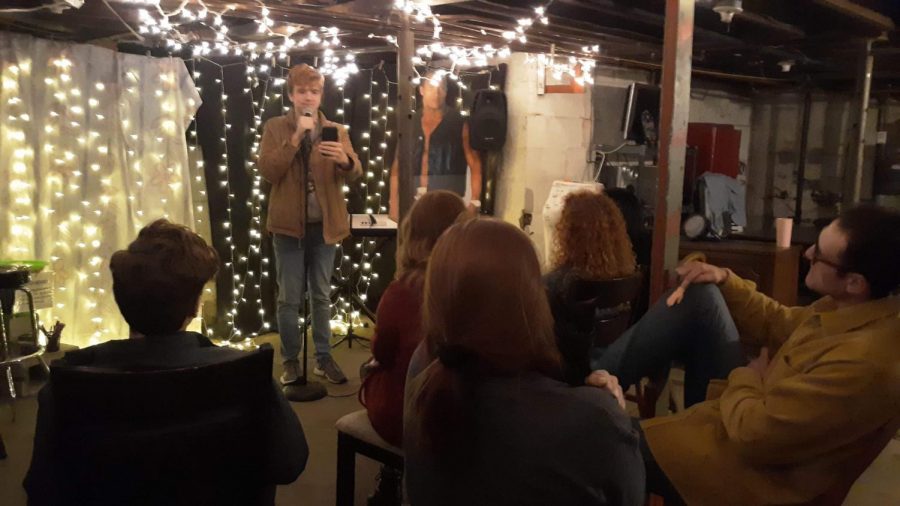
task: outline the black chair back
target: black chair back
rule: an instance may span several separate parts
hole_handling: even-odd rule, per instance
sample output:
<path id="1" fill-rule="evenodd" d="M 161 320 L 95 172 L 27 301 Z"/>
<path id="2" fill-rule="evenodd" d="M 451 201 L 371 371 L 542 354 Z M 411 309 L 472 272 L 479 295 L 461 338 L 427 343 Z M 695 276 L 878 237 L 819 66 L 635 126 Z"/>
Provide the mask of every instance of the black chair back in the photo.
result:
<path id="1" fill-rule="evenodd" d="M 61 478 L 68 497 L 78 497 L 81 504 L 224 504 L 253 503 L 266 477 L 259 476 L 264 446 L 257 435 L 265 410 L 264 402 L 272 392 L 272 347 L 266 346 L 225 362 L 179 369 L 146 371 L 101 369 L 77 366 L 51 366 L 50 382 L 54 399 L 54 453 L 67 469 Z"/>
<path id="2" fill-rule="evenodd" d="M 642 287 L 642 276 L 639 272 L 631 276 L 602 281 L 584 280 L 574 280 L 569 287 L 569 300 L 572 305 L 578 326 L 593 336 L 593 346 L 605 347 L 617 339 L 632 324 L 632 314 Z"/>

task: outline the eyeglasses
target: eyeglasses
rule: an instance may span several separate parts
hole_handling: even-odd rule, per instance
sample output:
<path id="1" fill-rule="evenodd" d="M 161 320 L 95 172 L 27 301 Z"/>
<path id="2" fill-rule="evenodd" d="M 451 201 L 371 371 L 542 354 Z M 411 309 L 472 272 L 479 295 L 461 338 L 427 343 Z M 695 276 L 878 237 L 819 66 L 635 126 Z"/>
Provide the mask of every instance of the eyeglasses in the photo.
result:
<path id="1" fill-rule="evenodd" d="M 831 267 L 838 271 L 844 272 L 845 267 L 837 263 L 824 259 L 821 255 L 818 243 L 816 243 L 813 248 L 813 253 L 810 259 L 809 258 L 811 266 L 817 263 L 821 263 Z"/>

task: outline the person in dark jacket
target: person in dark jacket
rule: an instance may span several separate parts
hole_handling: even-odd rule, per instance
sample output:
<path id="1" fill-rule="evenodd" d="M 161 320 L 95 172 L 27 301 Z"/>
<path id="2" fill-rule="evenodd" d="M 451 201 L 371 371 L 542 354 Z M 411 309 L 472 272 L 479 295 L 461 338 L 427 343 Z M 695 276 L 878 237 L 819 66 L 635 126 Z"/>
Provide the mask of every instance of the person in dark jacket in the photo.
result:
<path id="1" fill-rule="evenodd" d="M 633 275 L 637 269 L 635 256 L 622 213 L 613 199 L 603 193 L 584 191 L 567 195 L 557 228 L 556 241 L 551 262 L 552 271 L 545 276 L 547 295 L 554 318 L 557 340 L 564 363 L 564 376 L 566 381 L 574 385 L 584 384 L 584 379 L 591 371 L 590 356 L 594 338 L 592 321 L 586 321 L 577 314 L 573 301 L 569 297 L 571 285 L 581 281 L 606 281 Z"/>
<path id="2" fill-rule="evenodd" d="M 432 253 L 426 275 L 423 309 L 424 348 L 416 351 L 409 367 L 403 430 L 407 494 L 413 506 L 476 504 L 528 506 L 554 504 L 605 505 L 642 505 L 644 501 L 644 470 L 637 431 L 624 409 L 622 391 L 613 380 L 602 383 L 586 378 L 588 384 L 573 388 L 560 380 L 561 359 L 555 343 L 552 318 L 541 281 L 539 262 L 530 239 L 513 225 L 494 219 L 479 219 L 453 225 L 440 237 Z"/>
<path id="3" fill-rule="evenodd" d="M 377 309 L 377 323 L 372 342 L 373 357 L 366 365 L 367 371 L 360 390 L 360 401 L 366 408 L 370 422 L 377 433 L 389 443 L 398 447 L 402 446 L 404 389 L 409 362 L 414 351 L 422 340 L 421 325 L 421 305 L 425 273 L 432 248 L 442 233 L 466 212 L 463 200 L 452 192 L 439 190 L 427 193 L 415 202 L 400 227 L 395 279 L 385 290 Z M 400 472 L 382 467 L 378 488 L 368 504 L 399 504 Z"/>
<path id="4" fill-rule="evenodd" d="M 196 316 L 203 286 L 215 276 L 219 265 L 218 255 L 203 239 L 186 227 L 158 220 L 143 228 L 126 250 L 117 251 L 110 260 L 115 300 L 130 329 L 129 339 L 112 341 L 70 352 L 54 363 L 54 367 L 88 367 L 101 371 L 161 371 L 210 365 L 233 360 L 246 352 L 217 346 L 201 334 L 186 331 L 189 322 Z M 158 480 L 163 477 L 180 498 L 185 489 L 207 488 L 202 495 L 217 504 L 273 504 L 274 484 L 292 483 L 306 467 L 308 449 L 302 425 L 273 380 L 270 390 L 264 393 L 260 402 L 262 424 L 254 435 L 264 447 L 265 461 L 241 463 L 249 469 L 243 482 L 197 484 L 195 475 L 174 476 L 161 469 L 156 480 L 149 477 L 135 491 L 132 484 L 109 482 L 102 498 L 84 497 L 79 484 L 70 482 L 72 473 L 64 467 L 57 443 L 65 427 L 57 427 L 57 403 L 50 383 L 40 391 L 32 462 L 23 484 L 31 505 L 114 504 L 117 496 L 141 497 L 140 504 L 188 504 L 185 500 L 166 494 Z M 163 449 L 168 444 L 164 428 L 154 438 Z M 89 464 L 103 463 L 110 455 L 93 455 Z M 263 502 L 246 500 L 260 497 L 260 489 L 271 491 Z M 128 460 L 133 457 L 124 450 L 116 458 Z M 133 458 L 133 466 L 141 466 L 138 450 Z M 235 445 L 236 441 L 223 440 L 220 445 Z M 203 421 L 181 420 L 189 425 Z M 144 431 L 153 431 L 153 427 L 140 427 Z"/>

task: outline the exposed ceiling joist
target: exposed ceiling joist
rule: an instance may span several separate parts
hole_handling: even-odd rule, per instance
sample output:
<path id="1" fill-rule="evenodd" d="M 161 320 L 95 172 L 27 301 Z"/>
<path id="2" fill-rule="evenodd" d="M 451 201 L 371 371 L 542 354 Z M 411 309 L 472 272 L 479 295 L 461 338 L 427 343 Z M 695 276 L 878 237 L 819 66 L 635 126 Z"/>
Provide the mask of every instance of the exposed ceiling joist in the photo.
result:
<path id="1" fill-rule="evenodd" d="M 813 3 L 826 7 L 842 14 L 857 21 L 870 25 L 874 28 L 883 32 L 895 30 L 895 23 L 888 17 L 877 12 L 847 0 L 812 0 Z"/>

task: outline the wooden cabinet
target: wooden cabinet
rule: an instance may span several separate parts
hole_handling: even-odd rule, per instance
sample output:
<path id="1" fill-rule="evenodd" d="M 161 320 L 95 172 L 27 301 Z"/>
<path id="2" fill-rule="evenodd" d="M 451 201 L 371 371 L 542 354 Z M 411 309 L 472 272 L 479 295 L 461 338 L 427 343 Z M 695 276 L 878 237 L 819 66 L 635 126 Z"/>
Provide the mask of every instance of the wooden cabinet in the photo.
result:
<path id="1" fill-rule="evenodd" d="M 722 267 L 727 267 L 740 276 L 756 283 L 759 291 L 786 305 L 796 305 L 799 279 L 799 264 L 802 247 L 794 245 L 789 248 L 779 248 L 774 243 L 749 241 L 730 240 L 718 242 L 693 242 L 682 239 L 680 246 L 680 256 L 683 257 L 692 252 L 703 252 L 706 256 L 708 263 Z"/>

